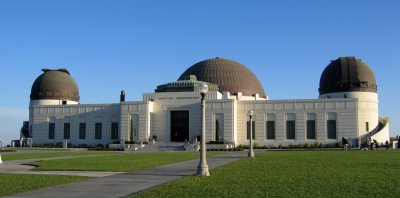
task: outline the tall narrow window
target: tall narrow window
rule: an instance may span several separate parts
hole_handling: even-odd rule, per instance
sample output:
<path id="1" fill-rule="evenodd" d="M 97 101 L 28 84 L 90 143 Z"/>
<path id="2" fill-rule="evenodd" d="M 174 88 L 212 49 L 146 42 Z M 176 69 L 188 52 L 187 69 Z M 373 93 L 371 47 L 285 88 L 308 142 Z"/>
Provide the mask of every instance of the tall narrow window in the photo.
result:
<path id="1" fill-rule="evenodd" d="M 64 139 L 70 139 L 70 123 L 64 123 Z"/>
<path id="2" fill-rule="evenodd" d="M 118 139 L 118 124 L 117 122 L 113 122 L 111 125 L 111 139 Z"/>
<path id="3" fill-rule="evenodd" d="M 369 122 L 364 123 L 366 124 L 366 132 L 369 132 Z"/>
<path id="4" fill-rule="evenodd" d="M 337 120 L 336 120 L 337 118 L 336 113 L 328 113 L 327 128 L 327 138 L 330 139 L 337 139 Z"/>
<path id="5" fill-rule="evenodd" d="M 86 137 L 86 123 L 79 123 L 79 139 L 85 139 Z"/>
<path id="6" fill-rule="evenodd" d="M 295 121 L 293 120 L 287 120 L 286 123 L 287 139 L 295 139 Z"/>
<path id="7" fill-rule="evenodd" d="M 296 123 L 295 118 L 296 120 L 296 115 L 293 113 L 289 113 L 287 114 L 286 127 L 286 139 L 295 139 L 296 137 L 296 129 L 295 127 Z"/>
<path id="8" fill-rule="evenodd" d="M 255 139 L 255 121 L 252 121 L 252 139 Z M 247 139 L 251 138 L 250 137 L 250 121 L 247 121 Z"/>
<path id="9" fill-rule="evenodd" d="M 315 139 L 316 129 L 315 124 L 315 120 L 307 120 L 307 139 Z"/>
<path id="10" fill-rule="evenodd" d="M 102 123 L 95 123 L 95 139 L 102 139 Z"/>
<path id="11" fill-rule="evenodd" d="M 55 137 L 55 123 L 49 123 L 49 130 L 48 139 L 54 139 Z"/>
<path id="12" fill-rule="evenodd" d="M 266 135 L 267 139 L 275 139 L 275 121 L 266 121 Z"/>
<path id="13" fill-rule="evenodd" d="M 214 128 L 215 128 L 214 132 L 215 134 L 215 141 L 220 141 L 224 140 L 224 114 L 222 113 L 216 113 L 215 116 L 215 123 Z"/>
<path id="14" fill-rule="evenodd" d="M 336 132 L 336 120 L 327 120 L 327 125 L 328 139 L 337 139 Z"/>

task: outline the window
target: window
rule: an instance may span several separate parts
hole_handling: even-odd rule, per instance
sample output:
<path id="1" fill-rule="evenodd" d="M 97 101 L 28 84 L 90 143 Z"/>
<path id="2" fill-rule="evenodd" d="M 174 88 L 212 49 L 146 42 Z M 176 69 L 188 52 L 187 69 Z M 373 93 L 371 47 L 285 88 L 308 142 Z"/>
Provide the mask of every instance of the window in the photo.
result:
<path id="1" fill-rule="evenodd" d="M 255 121 L 252 121 L 252 139 L 255 139 Z M 250 121 L 247 121 L 247 139 L 251 138 L 250 137 Z"/>
<path id="2" fill-rule="evenodd" d="M 366 122 L 366 131 L 369 132 L 369 122 Z"/>
<path id="3" fill-rule="evenodd" d="M 79 123 L 79 139 L 85 139 L 86 137 L 86 123 Z"/>
<path id="4" fill-rule="evenodd" d="M 64 123 L 64 139 L 70 139 L 70 123 Z"/>
<path id="5" fill-rule="evenodd" d="M 62 105 L 66 105 L 67 103 L 67 101 L 62 101 Z"/>
<path id="6" fill-rule="evenodd" d="M 285 135 L 287 135 L 287 139 L 295 139 L 295 120 L 287 120 L 286 123 L 286 130 L 287 134 Z"/>
<path id="7" fill-rule="evenodd" d="M 102 139 L 102 123 L 95 123 L 95 139 Z"/>
<path id="8" fill-rule="evenodd" d="M 216 113 L 215 116 L 215 123 L 214 127 L 215 141 L 219 141 L 224 140 L 224 114 L 222 113 Z"/>
<path id="9" fill-rule="evenodd" d="M 111 124 L 111 139 L 118 139 L 118 123 L 114 122 Z"/>
<path id="10" fill-rule="evenodd" d="M 327 131 L 328 139 L 337 139 L 336 134 L 336 120 L 327 120 Z"/>
<path id="11" fill-rule="evenodd" d="M 48 139 L 54 139 L 55 137 L 55 123 L 49 123 L 49 130 Z"/>
<path id="12" fill-rule="evenodd" d="M 315 139 L 316 137 L 316 129 L 315 120 L 307 120 L 307 139 Z"/>
<path id="13" fill-rule="evenodd" d="M 286 139 L 296 139 L 296 114 L 294 113 L 288 113 L 286 116 Z"/>
<path id="14" fill-rule="evenodd" d="M 275 139 L 275 121 L 267 121 L 266 124 L 266 135 L 267 139 Z"/>

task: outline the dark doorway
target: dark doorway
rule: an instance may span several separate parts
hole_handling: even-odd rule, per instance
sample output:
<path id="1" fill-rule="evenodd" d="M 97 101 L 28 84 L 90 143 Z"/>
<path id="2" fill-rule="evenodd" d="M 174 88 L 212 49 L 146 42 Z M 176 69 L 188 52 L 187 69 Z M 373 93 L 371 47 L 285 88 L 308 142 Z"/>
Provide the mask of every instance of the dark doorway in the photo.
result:
<path id="1" fill-rule="evenodd" d="M 171 132 L 171 141 L 180 142 L 184 141 L 185 140 L 189 140 L 189 111 L 171 111 L 171 126 L 170 130 Z"/>

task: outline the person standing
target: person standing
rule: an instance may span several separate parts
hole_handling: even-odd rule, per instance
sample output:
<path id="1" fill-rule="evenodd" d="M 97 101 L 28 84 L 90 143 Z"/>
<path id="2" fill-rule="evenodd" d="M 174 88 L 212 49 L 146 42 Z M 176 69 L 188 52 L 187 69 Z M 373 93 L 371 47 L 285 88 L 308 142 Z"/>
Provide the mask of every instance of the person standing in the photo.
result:
<path id="1" fill-rule="evenodd" d="M 373 144 L 371 140 L 371 138 L 370 136 L 367 140 L 367 148 L 369 145 L 370 150 L 374 149 L 373 148 Z"/>
<path id="2" fill-rule="evenodd" d="M 400 149 L 400 136 L 397 135 L 397 148 Z"/>
<path id="3" fill-rule="evenodd" d="M 342 137 L 342 147 L 343 151 L 347 151 L 348 149 L 348 142 L 346 138 Z"/>

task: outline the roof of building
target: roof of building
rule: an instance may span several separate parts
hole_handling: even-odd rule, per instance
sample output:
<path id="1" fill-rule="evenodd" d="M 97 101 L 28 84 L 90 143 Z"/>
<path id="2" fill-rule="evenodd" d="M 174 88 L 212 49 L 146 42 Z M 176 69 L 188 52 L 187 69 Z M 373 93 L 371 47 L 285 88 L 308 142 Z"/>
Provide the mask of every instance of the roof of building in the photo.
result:
<path id="1" fill-rule="evenodd" d="M 266 96 L 263 88 L 261 84 L 257 78 L 248 68 L 241 64 L 232 60 L 221 58 L 215 57 L 217 58 L 208 59 L 197 63 L 188 68 L 179 78 L 178 80 L 182 80 L 187 79 L 187 76 L 191 75 L 195 75 L 199 81 L 203 81 L 215 84 L 217 84 L 220 92 L 229 92 L 234 95 L 241 91 L 243 96 L 251 96 L 255 94 L 259 94 L 261 98 Z"/>
<path id="2" fill-rule="evenodd" d="M 328 93 L 341 92 L 350 92 L 354 91 L 367 92 L 377 92 L 377 86 L 375 77 L 373 72 L 368 65 L 360 60 L 353 57 L 340 57 L 332 62 L 326 67 L 321 76 L 320 80 L 320 84 L 319 91 L 320 95 Z"/>
<path id="3" fill-rule="evenodd" d="M 76 82 L 71 76 L 67 69 L 62 69 L 53 70 L 49 69 L 42 69 L 43 72 L 34 82 L 31 89 L 30 99 L 33 100 L 47 99 L 66 100 L 74 101 L 79 102 L 80 97 L 78 87 Z"/>
<path id="4" fill-rule="evenodd" d="M 154 92 L 186 92 L 190 91 L 191 92 L 195 91 L 199 91 L 202 83 L 204 82 L 202 81 L 198 81 L 196 77 L 197 76 L 191 75 L 186 79 L 180 80 L 173 82 L 168 83 L 157 86 L 157 88 Z M 218 87 L 216 84 L 208 83 L 207 83 L 209 92 L 210 91 L 218 91 Z"/>

